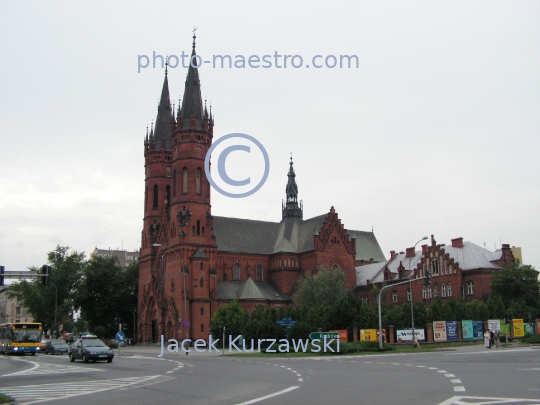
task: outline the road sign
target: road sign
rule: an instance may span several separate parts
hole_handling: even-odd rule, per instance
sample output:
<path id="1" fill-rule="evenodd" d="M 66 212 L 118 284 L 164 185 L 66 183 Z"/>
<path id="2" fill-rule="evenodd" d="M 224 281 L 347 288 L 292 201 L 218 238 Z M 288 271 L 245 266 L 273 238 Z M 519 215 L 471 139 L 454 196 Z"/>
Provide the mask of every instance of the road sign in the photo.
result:
<path id="1" fill-rule="evenodd" d="M 120 331 L 116 333 L 116 340 L 119 342 L 124 342 L 125 340 L 125 334 L 121 331 Z"/>
<path id="2" fill-rule="evenodd" d="M 190 323 L 188 320 L 186 320 L 182 322 L 183 327 L 185 328 L 189 328 L 191 324 Z"/>
<path id="3" fill-rule="evenodd" d="M 290 318 L 284 318 L 280 320 L 276 321 L 276 324 L 287 327 L 287 329 L 288 329 L 297 324 L 298 324 L 298 321 L 295 320 L 289 317 Z"/>
<path id="4" fill-rule="evenodd" d="M 310 339 L 314 340 L 315 339 L 323 340 L 325 335 L 327 340 L 334 339 L 339 339 L 339 333 L 337 332 L 314 332 L 310 333 Z"/>

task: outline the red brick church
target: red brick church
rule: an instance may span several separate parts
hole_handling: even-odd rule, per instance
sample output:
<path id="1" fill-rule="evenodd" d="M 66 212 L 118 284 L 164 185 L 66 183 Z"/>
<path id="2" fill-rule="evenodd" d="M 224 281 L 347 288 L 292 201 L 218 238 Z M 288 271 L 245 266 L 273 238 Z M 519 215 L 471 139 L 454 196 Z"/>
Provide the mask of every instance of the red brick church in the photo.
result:
<path id="1" fill-rule="evenodd" d="M 207 339 L 210 321 L 217 308 L 236 298 L 246 310 L 261 305 L 277 307 L 290 305 L 295 282 L 304 274 L 315 271 L 319 266 L 344 269 L 350 286 L 357 285 L 357 266 L 386 261 L 373 232 L 354 231 L 345 229 L 333 206 L 328 213 L 304 220 L 302 204 L 298 199 L 298 191 L 292 159 L 289 164 L 285 201 L 280 222 L 272 222 L 212 216 L 210 200 L 211 188 L 204 171 L 204 158 L 213 141 L 214 117 L 202 102 L 198 69 L 189 66 L 183 98 L 176 113 L 171 106 L 166 69 L 156 121 L 144 141 L 145 175 L 144 223 L 139 261 L 140 266 L 138 323 L 138 329 L 144 340 L 155 340 L 162 334 L 169 338 Z M 194 41 L 192 55 L 196 54 Z"/>

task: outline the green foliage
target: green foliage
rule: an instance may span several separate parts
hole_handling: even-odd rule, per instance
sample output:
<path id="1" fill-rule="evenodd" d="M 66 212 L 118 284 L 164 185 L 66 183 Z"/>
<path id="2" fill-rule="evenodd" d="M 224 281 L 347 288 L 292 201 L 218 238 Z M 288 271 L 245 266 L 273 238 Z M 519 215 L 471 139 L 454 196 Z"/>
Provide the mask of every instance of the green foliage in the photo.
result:
<path id="1" fill-rule="evenodd" d="M 230 334 L 233 338 L 244 333 L 244 328 L 248 322 L 249 316 L 247 312 L 240 307 L 238 301 L 234 300 L 229 304 L 218 308 L 213 319 L 210 324 L 210 330 L 214 339 L 222 339 L 222 327 L 225 326 L 226 344 L 228 344 L 228 338 Z M 253 325 L 250 325 L 250 333 L 253 333 Z M 259 311 L 258 316 L 262 319 L 261 311 Z M 271 311 L 269 317 L 271 320 Z"/>
<path id="2" fill-rule="evenodd" d="M 529 335 L 523 338 L 522 341 L 523 343 L 536 344 L 540 344 L 540 335 L 536 334 L 534 335 Z"/>
<path id="3" fill-rule="evenodd" d="M 42 322 L 45 331 L 50 328 L 54 329 L 65 320 L 71 320 L 75 306 L 74 302 L 82 277 L 86 262 L 84 254 L 73 251 L 69 252 L 69 247 L 57 246 L 55 250 L 47 253 L 48 264 L 52 267 L 49 286 L 43 286 L 40 279 L 33 280 L 32 282 L 22 281 L 11 286 L 9 294 L 10 298 L 17 298 L 21 303 L 33 316 L 37 322 Z M 54 325 L 55 315 L 55 301 L 57 305 L 57 325 Z M 29 270 L 39 271 L 39 267 L 33 267 Z"/>
<path id="4" fill-rule="evenodd" d="M 466 318 L 461 318 L 464 319 L 478 320 L 487 321 L 489 318 L 489 310 L 487 306 L 484 302 L 478 300 L 474 300 L 467 304 Z"/>
<path id="5" fill-rule="evenodd" d="M 444 311 L 442 300 L 440 297 L 437 297 L 432 300 L 428 309 L 427 318 L 428 322 L 439 321 L 444 320 L 443 316 L 446 311 Z"/>
<path id="6" fill-rule="evenodd" d="M 319 267 L 317 273 L 310 273 L 306 276 L 301 278 L 296 285 L 296 291 L 295 302 L 300 305 L 317 306 L 329 306 L 334 304 L 345 297 L 348 289 L 345 282 L 346 278 L 344 271 L 338 268 L 330 269 Z"/>
<path id="7" fill-rule="evenodd" d="M 103 326 L 98 326 L 94 328 L 94 333 L 98 338 L 102 339 L 104 338 L 106 333 L 107 333 L 107 328 L 106 328 Z"/>
<path id="8" fill-rule="evenodd" d="M 0 393 L 0 404 L 9 404 L 14 403 L 14 399 L 2 393 Z"/>
<path id="9" fill-rule="evenodd" d="M 137 305 L 138 272 L 139 273 L 138 263 L 134 263 L 125 268 L 121 266 L 116 258 L 93 257 L 85 267 L 83 277 L 74 300 L 75 306 L 80 308 L 83 316 L 92 330 L 101 324 L 107 328 L 105 335 L 110 338 L 118 329 L 118 323 L 126 324 L 128 335 L 133 335 L 133 323 L 134 315 Z"/>
<path id="10" fill-rule="evenodd" d="M 506 314 L 506 308 L 502 299 L 500 296 L 491 296 L 486 302 L 489 312 L 489 319 L 503 319 Z"/>
<path id="11" fill-rule="evenodd" d="M 533 266 L 516 263 L 512 263 L 498 271 L 492 273 L 492 291 L 494 295 L 500 297 L 508 311 L 508 315 L 520 318 L 528 318 L 528 315 L 536 316 L 540 314 L 540 284 L 538 280 L 538 273 Z"/>

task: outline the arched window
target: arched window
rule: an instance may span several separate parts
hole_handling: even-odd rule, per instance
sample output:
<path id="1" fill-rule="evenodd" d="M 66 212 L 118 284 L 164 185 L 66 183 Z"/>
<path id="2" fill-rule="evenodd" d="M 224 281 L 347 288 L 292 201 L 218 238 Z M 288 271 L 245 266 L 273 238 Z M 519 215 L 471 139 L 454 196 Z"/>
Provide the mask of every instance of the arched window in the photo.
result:
<path id="1" fill-rule="evenodd" d="M 427 298 L 427 295 L 426 288 L 424 285 L 422 288 L 422 298 L 425 298 L 423 299 Z"/>
<path id="2" fill-rule="evenodd" d="M 257 281 L 263 281 L 263 266 L 259 264 L 257 267 Z"/>
<path id="3" fill-rule="evenodd" d="M 176 169 L 174 169 L 173 172 L 173 197 L 177 196 L 176 195 L 176 186 L 177 176 Z"/>
<path id="4" fill-rule="evenodd" d="M 411 290 L 409 289 L 406 290 L 407 301 L 410 302 L 411 300 Z"/>
<path id="5" fill-rule="evenodd" d="M 450 283 L 448 283 L 447 286 L 447 296 L 450 297 L 452 296 L 452 288 Z"/>
<path id="6" fill-rule="evenodd" d="M 200 220 L 197 220 L 197 236 L 200 236 Z"/>
<path id="7" fill-rule="evenodd" d="M 166 186 L 165 195 L 165 202 L 166 200 L 169 205 L 170 203 L 170 186 L 168 185 Z"/>
<path id="8" fill-rule="evenodd" d="M 185 166 L 182 171 L 182 192 L 183 194 L 187 194 L 188 192 L 188 170 Z"/>
<path id="9" fill-rule="evenodd" d="M 233 279 L 236 280 L 240 280 L 240 267 L 238 263 L 235 263 L 233 267 Z"/>
<path id="10" fill-rule="evenodd" d="M 474 286 L 472 281 L 467 281 L 467 294 L 470 295 L 474 295 Z"/>
<path id="11" fill-rule="evenodd" d="M 443 284 L 441 286 L 441 295 L 442 297 L 446 297 L 446 286 L 447 285 Z"/>
<path id="12" fill-rule="evenodd" d="M 202 169 L 198 168 L 196 170 L 196 194 L 200 195 L 201 193 L 201 170 Z"/>
<path id="13" fill-rule="evenodd" d="M 153 186 L 153 208 L 156 209 L 158 208 L 158 186 L 157 184 Z"/>

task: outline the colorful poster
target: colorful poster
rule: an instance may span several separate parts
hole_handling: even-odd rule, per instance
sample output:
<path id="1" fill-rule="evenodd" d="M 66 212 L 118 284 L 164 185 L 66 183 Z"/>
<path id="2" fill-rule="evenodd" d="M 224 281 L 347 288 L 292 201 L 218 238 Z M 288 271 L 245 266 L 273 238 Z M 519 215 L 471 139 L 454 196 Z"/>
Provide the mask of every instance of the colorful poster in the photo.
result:
<path id="1" fill-rule="evenodd" d="M 377 330 L 375 329 L 361 329 L 360 332 L 360 340 L 363 341 L 377 341 L 376 336 L 377 338 Z"/>
<path id="2" fill-rule="evenodd" d="M 446 321 L 434 321 L 433 323 L 433 327 L 434 341 L 438 342 L 439 341 L 446 341 L 447 339 Z"/>
<path id="3" fill-rule="evenodd" d="M 488 329 L 492 331 L 497 331 L 495 330 L 501 331 L 501 321 L 499 320 L 488 320 Z"/>
<path id="4" fill-rule="evenodd" d="M 512 319 L 513 331 L 513 336 L 516 337 L 524 337 L 525 333 L 524 332 L 524 328 L 523 319 Z"/>
<path id="5" fill-rule="evenodd" d="M 388 338 L 386 329 L 383 329 L 383 340 L 386 344 L 388 342 Z M 379 340 L 379 331 L 377 328 L 376 333 L 376 338 L 378 342 Z"/>
<path id="6" fill-rule="evenodd" d="M 456 321 L 446 321 L 446 326 L 447 340 L 457 340 L 459 339 L 458 332 L 458 322 Z"/>
<path id="7" fill-rule="evenodd" d="M 506 324 L 504 320 L 501 320 L 501 335 L 507 336 L 505 335 L 511 336 L 511 324 Z"/>
<path id="8" fill-rule="evenodd" d="M 534 335 L 534 324 L 532 323 L 526 323 L 525 325 L 524 323 L 525 331 L 525 335 Z"/>
<path id="9" fill-rule="evenodd" d="M 475 320 L 472 321 L 473 327 L 473 339 L 480 340 L 482 340 L 484 337 L 484 331 L 483 322 L 481 321 L 473 321 Z"/>
<path id="10" fill-rule="evenodd" d="M 412 342 L 412 332 L 411 328 L 407 328 L 409 329 L 398 329 L 396 332 L 396 336 L 399 343 L 400 340 L 403 342 Z M 415 327 L 415 334 L 417 337 L 418 341 L 425 341 L 425 335 L 424 330 L 423 328 L 417 329 Z"/>
<path id="11" fill-rule="evenodd" d="M 540 334 L 540 318 L 539 318 L 537 319 L 536 320 L 536 334 Z"/>
<path id="12" fill-rule="evenodd" d="M 467 339 L 472 339 L 474 338 L 473 329 L 473 321 L 471 320 L 463 320 L 462 323 L 462 337 L 464 340 Z"/>
<path id="13" fill-rule="evenodd" d="M 339 333 L 340 342 L 348 342 L 348 331 L 346 330 L 331 330 L 328 332 L 335 332 Z"/>

